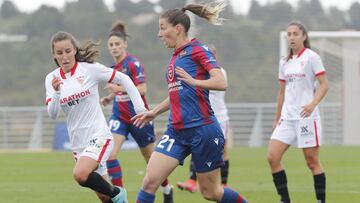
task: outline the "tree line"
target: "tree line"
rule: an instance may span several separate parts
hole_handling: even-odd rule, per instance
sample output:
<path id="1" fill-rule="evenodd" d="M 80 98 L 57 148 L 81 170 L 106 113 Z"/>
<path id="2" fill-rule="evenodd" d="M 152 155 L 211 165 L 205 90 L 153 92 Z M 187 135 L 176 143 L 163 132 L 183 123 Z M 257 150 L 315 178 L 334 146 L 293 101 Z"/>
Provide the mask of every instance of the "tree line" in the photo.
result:
<path id="1" fill-rule="evenodd" d="M 44 5 L 35 11 L 30 13 L 21 12 L 11 1 L 4 0 L 0 8 L 0 33 L 11 34 L 25 34 L 29 39 L 25 42 L 0 43 L 0 106 L 10 106 L 43 105 L 45 96 L 44 79 L 47 73 L 56 68 L 51 52 L 50 38 L 56 31 L 63 30 L 71 33 L 81 41 L 89 39 L 102 42 L 100 46 L 101 56 L 98 61 L 108 66 L 112 65 L 112 59 L 106 48 L 107 37 L 113 22 L 119 20 L 126 22 L 130 37 L 128 41 L 129 45 L 128 51 L 140 59 L 145 66 L 148 82 L 148 99 L 150 103 L 158 103 L 167 95 L 167 87 L 165 79 L 165 72 L 172 50 L 168 50 L 157 37 L 159 12 L 172 8 L 181 8 L 186 4 L 186 0 L 163 0 L 155 4 L 144 0 L 137 3 L 126 0 L 115 0 L 113 10 L 109 10 L 102 0 L 80 0 L 68 3 L 60 10 L 54 7 Z M 287 24 L 293 20 L 302 21 L 308 29 L 314 31 L 360 30 L 360 3 L 354 2 L 348 10 L 344 11 L 335 7 L 325 10 L 319 0 L 300 0 L 295 8 L 285 1 L 279 1 L 262 5 L 256 0 L 252 0 L 248 14 L 235 14 L 230 3 L 223 15 L 226 20 L 223 26 L 214 26 L 210 25 L 202 19 L 196 17 L 196 32 L 201 42 L 216 45 L 219 63 L 228 71 L 229 86 L 227 96 L 227 102 L 274 102 L 276 98 L 279 51 L 279 32 L 286 29 Z"/>

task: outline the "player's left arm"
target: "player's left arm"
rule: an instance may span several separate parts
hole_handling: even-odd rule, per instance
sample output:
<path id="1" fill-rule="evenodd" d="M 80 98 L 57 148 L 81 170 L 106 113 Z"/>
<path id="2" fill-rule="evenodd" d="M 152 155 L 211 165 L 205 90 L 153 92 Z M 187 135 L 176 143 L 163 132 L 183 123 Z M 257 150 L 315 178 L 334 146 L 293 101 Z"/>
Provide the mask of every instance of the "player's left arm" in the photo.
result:
<path id="1" fill-rule="evenodd" d="M 309 117 L 315 108 L 321 101 L 325 96 L 328 90 L 328 81 L 326 75 L 327 74 L 323 74 L 316 76 L 316 77 L 319 83 L 319 88 L 315 91 L 315 95 L 313 100 L 311 103 L 304 106 L 302 111 L 301 114 L 302 117 Z"/>
<path id="2" fill-rule="evenodd" d="M 134 105 L 134 108 L 136 113 L 140 113 L 146 111 L 146 109 L 143 101 L 140 94 L 130 77 L 123 73 L 112 69 L 105 66 L 99 63 L 95 63 L 93 67 L 93 72 L 91 72 L 92 76 L 97 80 L 107 81 L 109 83 L 113 83 L 121 85 L 126 91 Z"/>
<path id="3" fill-rule="evenodd" d="M 201 80 L 195 79 L 190 75 L 183 69 L 177 66 L 176 71 L 177 76 L 178 74 L 178 79 L 187 83 L 195 87 L 198 87 L 204 89 L 225 91 L 227 87 L 227 82 L 224 76 L 224 75 L 219 68 L 214 68 L 209 71 L 210 77 L 209 79 L 205 80 Z"/>

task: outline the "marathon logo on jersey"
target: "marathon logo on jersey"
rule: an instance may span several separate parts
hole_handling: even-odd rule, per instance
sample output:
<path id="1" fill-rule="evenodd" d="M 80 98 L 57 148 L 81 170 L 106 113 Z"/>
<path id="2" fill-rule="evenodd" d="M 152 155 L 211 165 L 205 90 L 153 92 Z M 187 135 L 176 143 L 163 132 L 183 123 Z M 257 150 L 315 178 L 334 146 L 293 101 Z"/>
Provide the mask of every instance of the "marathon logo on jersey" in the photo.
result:
<path id="1" fill-rule="evenodd" d="M 306 78 L 306 74 L 304 73 L 293 73 L 289 74 L 286 74 L 285 77 L 286 78 L 288 82 L 295 82 L 300 80 Z"/>
<path id="2" fill-rule="evenodd" d="M 60 99 L 60 105 L 68 104 L 66 105 L 71 106 L 78 104 L 79 104 L 81 98 L 83 98 L 91 94 L 89 89 L 79 93 L 76 93 L 70 96 L 66 97 Z"/>

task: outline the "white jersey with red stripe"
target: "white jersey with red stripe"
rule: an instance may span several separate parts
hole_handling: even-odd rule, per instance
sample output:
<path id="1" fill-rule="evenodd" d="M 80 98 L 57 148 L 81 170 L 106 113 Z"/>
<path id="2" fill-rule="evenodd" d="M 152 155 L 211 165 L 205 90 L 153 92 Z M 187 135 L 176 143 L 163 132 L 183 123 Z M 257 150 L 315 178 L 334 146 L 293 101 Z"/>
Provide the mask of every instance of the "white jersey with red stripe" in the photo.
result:
<path id="1" fill-rule="evenodd" d="M 210 90 L 209 97 L 210 103 L 216 117 L 220 123 L 229 120 L 228 111 L 228 110 L 225 103 L 225 91 L 222 91 Z M 225 80 L 227 80 L 227 76 L 226 72 L 222 67 L 221 70 L 225 78 Z"/>
<path id="2" fill-rule="evenodd" d="M 101 108 L 99 100 L 98 84 L 100 81 L 111 82 L 123 85 L 124 87 L 130 95 L 138 113 L 145 110 L 144 104 L 139 93 L 129 77 L 122 73 L 106 67 L 101 64 L 97 63 L 92 64 L 88 63 L 78 62 L 68 73 L 64 73 L 61 68 L 57 68 L 46 76 L 46 102 L 48 106 L 48 113 L 52 118 L 56 118 L 60 107 L 66 116 L 67 128 L 69 133 L 71 145 L 73 151 L 87 147 L 90 140 L 97 138 L 112 139 L 112 136 Z M 62 83 L 58 92 L 53 89 L 52 80 L 55 76 L 61 79 Z"/>
<path id="3" fill-rule="evenodd" d="M 316 85 L 316 76 L 318 76 L 325 73 L 325 69 L 323 65 L 322 61 L 319 55 L 310 49 L 305 48 L 297 55 L 295 55 L 288 60 L 284 59 L 280 59 L 279 72 L 279 80 L 286 83 L 285 93 L 285 97 L 281 113 L 281 119 L 290 120 L 296 120 L 301 119 L 301 115 L 302 107 L 312 102 L 314 98 Z M 318 107 L 316 107 L 313 112 L 309 118 L 320 118 Z"/>

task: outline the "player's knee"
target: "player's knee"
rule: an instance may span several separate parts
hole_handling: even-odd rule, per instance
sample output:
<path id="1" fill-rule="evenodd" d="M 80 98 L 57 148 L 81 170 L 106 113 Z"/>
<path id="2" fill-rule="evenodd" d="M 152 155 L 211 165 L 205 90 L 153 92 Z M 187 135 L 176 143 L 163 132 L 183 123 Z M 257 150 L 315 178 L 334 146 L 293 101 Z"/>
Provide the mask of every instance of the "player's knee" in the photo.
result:
<path id="1" fill-rule="evenodd" d="M 148 191 L 156 191 L 157 186 L 158 187 L 156 179 L 148 176 L 146 175 L 143 180 L 143 190 Z"/>
<path id="2" fill-rule="evenodd" d="M 206 200 L 211 201 L 217 200 L 215 190 L 212 189 L 211 186 L 204 186 L 202 187 L 201 185 L 200 190 L 200 191 L 202 195 Z"/>
<path id="3" fill-rule="evenodd" d="M 307 157 L 306 160 L 307 165 L 309 169 L 313 171 L 317 169 L 318 168 L 320 164 L 318 158 L 314 156 L 309 156 L 311 157 Z"/>
<path id="4" fill-rule="evenodd" d="M 267 155 L 267 159 L 269 164 L 271 165 L 275 165 L 279 163 L 280 163 L 280 159 L 279 158 L 276 154 L 272 153 L 269 152 Z"/>
<path id="5" fill-rule="evenodd" d="M 75 170 L 73 174 L 73 178 L 81 185 L 85 183 L 88 177 L 88 174 L 84 173 L 84 172 L 79 170 Z"/>

